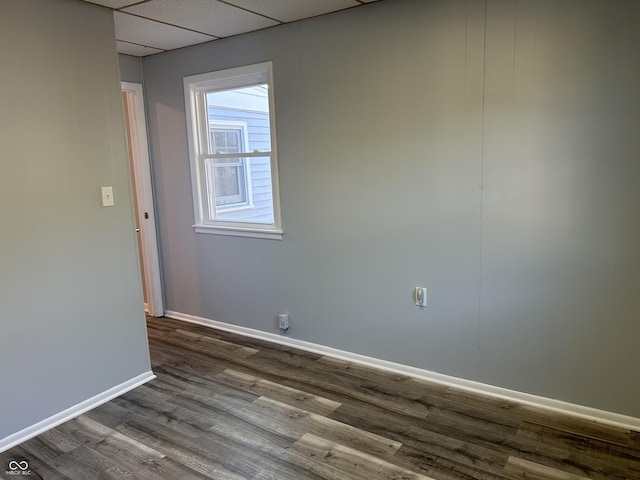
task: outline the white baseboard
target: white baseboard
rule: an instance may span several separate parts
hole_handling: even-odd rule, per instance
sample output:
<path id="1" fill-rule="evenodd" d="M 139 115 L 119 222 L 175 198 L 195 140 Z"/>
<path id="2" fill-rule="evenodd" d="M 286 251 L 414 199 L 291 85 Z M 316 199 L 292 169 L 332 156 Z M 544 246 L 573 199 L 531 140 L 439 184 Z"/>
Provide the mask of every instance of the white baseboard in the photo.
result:
<path id="1" fill-rule="evenodd" d="M 148 371 L 137 376 L 73 406 L 43 420 L 31 426 L 10 435 L 0 440 L 0 453 L 5 451 L 29 439 L 41 434 L 54 427 L 74 418 L 135 388 L 155 378 L 154 372 Z"/>
<path id="2" fill-rule="evenodd" d="M 300 349 L 395 373 L 401 374 L 475 393 L 527 405 L 629 430 L 640 430 L 640 418 L 633 417 L 557 400 L 464 379 L 350 352 L 285 336 L 172 311 L 166 311 L 165 316 L 170 318 L 198 324 L 238 334 Z"/>

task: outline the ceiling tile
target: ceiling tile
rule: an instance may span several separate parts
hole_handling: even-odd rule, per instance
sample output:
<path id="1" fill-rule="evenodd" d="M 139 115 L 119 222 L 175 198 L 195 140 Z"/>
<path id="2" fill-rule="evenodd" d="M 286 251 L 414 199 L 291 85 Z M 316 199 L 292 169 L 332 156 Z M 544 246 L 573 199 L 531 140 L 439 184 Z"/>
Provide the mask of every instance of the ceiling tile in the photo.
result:
<path id="1" fill-rule="evenodd" d="M 117 51 L 120 53 L 141 57 L 144 56 L 162 52 L 163 50 L 152 48 L 125 42 L 121 41 L 117 41 Z"/>
<path id="2" fill-rule="evenodd" d="M 259 2 L 255 0 L 226 0 L 230 3 L 257 13 L 271 17 L 284 22 L 289 22 L 320 15 L 360 5 L 360 3 L 354 0 L 260 0 Z"/>
<path id="3" fill-rule="evenodd" d="M 122 10 L 127 12 L 195 30 L 219 37 L 224 37 L 243 33 L 264 28 L 278 24 L 278 22 L 214 0 L 154 0 Z"/>
<path id="4" fill-rule="evenodd" d="M 211 36 L 206 35 L 182 29 L 154 21 L 141 18 L 116 11 L 114 14 L 116 34 L 116 39 L 123 41 L 156 48 L 163 50 L 169 50 L 214 40 Z"/>
<path id="5" fill-rule="evenodd" d="M 92 3 L 108 7 L 115 9 L 134 4 L 140 0 L 84 0 L 85 2 Z"/>

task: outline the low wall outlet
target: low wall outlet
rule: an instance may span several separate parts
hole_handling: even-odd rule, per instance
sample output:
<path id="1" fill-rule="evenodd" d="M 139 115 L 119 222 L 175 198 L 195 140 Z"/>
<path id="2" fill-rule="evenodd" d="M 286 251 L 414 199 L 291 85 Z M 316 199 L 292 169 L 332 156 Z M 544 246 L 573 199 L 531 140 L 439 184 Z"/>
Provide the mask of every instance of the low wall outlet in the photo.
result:
<path id="1" fill-rule="evenodd" d="M 280 314 L 278 317 L 278 321 L 279 327 L 281 330 L 285 330 L 285 331 L 289 329 L 289 315 L 287 314 Z"/>
<path id="2" fill-rule="evenodd" d="M 427 288 L 425 287 L 415 287 L 414 296 L 415 300 L 415 304 L 416 306 L 425 307 L 427 306 Z"/>

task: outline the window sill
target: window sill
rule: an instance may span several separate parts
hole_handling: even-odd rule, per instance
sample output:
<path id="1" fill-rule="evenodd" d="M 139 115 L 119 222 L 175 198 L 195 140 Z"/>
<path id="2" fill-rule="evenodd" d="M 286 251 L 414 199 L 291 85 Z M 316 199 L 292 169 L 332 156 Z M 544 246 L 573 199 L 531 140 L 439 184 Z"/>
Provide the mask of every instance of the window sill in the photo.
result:
<path id="1" fill-rule="evenodd" d="M 280 230 L 269 230 L 256 228 L 234 227 L 229 226 L 197 225 L 192 225 L 196 233 L 220 235 L 267 239 L 276 240 L 283 240 L 284 231 Z"/>

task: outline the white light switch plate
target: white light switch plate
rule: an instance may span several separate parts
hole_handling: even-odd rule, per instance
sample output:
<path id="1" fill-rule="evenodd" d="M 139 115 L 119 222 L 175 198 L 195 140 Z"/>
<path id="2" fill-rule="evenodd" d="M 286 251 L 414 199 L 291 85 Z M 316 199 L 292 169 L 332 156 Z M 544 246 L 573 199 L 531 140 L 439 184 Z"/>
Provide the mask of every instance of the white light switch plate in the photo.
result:
<path id="1" fill-rule="evenodd" d="M 102 203 L 103 207 L 114 206 L 113 191 L 112 187 L 108 186 L 109 187 L 103 187 L 101 188 L 102 196 Z"/>

